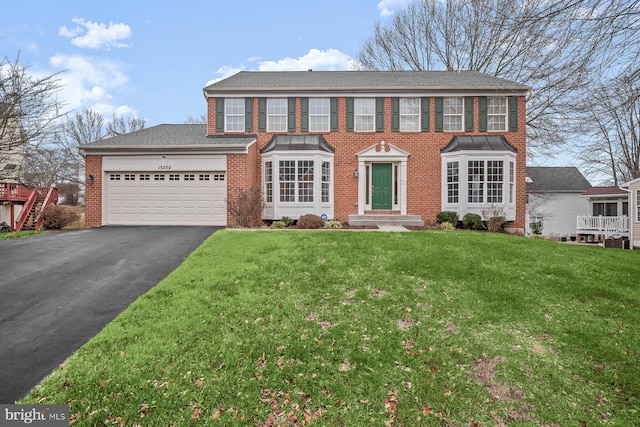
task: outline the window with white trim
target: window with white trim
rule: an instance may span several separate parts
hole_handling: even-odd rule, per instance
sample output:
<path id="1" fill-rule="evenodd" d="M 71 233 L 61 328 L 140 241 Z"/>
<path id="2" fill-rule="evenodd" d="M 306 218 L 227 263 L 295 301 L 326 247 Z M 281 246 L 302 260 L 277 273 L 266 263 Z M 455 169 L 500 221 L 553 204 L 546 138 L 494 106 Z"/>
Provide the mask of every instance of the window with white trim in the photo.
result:
<path id="1" fill-rule="evenodd" d="M 514 195 L 515 179 L 514 168 L 514 164 L 513 162 L 509 162 L 509 203 L 513 204 L 514 202 Z"/>
<path id="2" fill-rule="evenodd" d="M 287 99 L 275 98 L 269 98 L 267 101 L 267 132 L 287 132 L 287 117 L 288 113 L 287 104 Z"/>
<path id="3" fill-rule="evenodd" d="M 457 204 L 459 201 L 459 161 L 454 161 L 452 162 L 447 162 L 447 197 L 448 203 Z"/>
<path id="4" fill-rule="evenodd" d="M 124 180 L 127 181 L 134 181 L 135 179 L 135 174 L 124 174 Z"/>
<path id="5" fill-rule="evenodd" d="M 328 132 L 330 129 L 330 100 L 327 98 L 311 98 L 309 101 L 309 132 Z"/>
<path id="6" fill-rule="evenodd" d="M 169 174 L 169 181 L 179 181 L 180 179 L 180 175 L 178 174 Z"/>
<path id="7" fill-rule="evenodd" d="M 354 132 L 375 132 L 375 98 L 356 98 L 354 101 Z"/>
<path id="8" fill-rule="evenodd" d="M 110 180 L 115 181 L 119 181 L 121 178 L 120 174 L 110 174 Z"/>
<path id="9" fill-rule="evenodd" d="M 407 132 L 415 132 L 420 131 L 420 98 L 399 98 L 399 105 L 400 131 Z"/>
<path id="10" fill-rule="evenodd" d="M 142 181 L 149 181 L 150 179 L 150 174 L 140 174 L 139 176 L 139 180 Z"/>
<path id="11" fill-rule="evenodd" d="M 281 160 L 279 163 L 279 180 L 280 202 L 295 202 L 295 193 L 296 195 L 295 186 L 296 170 L 295 166 L 296 162 L 295 160 Z"/>
<path id="12" fill-rule="evenodd" d="M 487 97 L 487 131 L 507 131 L 507 115 L 508 109 L 507 98 L 503 97 Z"/>
<path id="13" fill-rule="evenodd" d="M 225 131 L 230 132 L 243 132 L 245 129 L 245 98 L 226 98 L 224 103 L 225 107 Z"/>
<path id="14" fill-rule="evenodd" d="M 484 186 L 485 180 L 484 161 L 473 160 L 468 162 L 468 203 L 484 203 Z"/>
<path id="15" fill-rule="evenodd" d="M 157 181 L 164 181 L 165 179 L 165 175 L 163 174 L 155 174 L 154 176 L 154 180 Z"/>
<path id="16" fill-rule="evenodd" d="M 330 196 L 331 174 L 331 169 L 330 162 L 322 161 L 322 183 L 321 187 L 322 203 L 330 203 Z"/>
<path id="17" fill-rule="evenodd" d="M 464 107 L 463 98 L 457 97 L 447 97 L 443 99 L 443 131 L 463 131 L 463 119 Z"/>
<path id="18" fill-rule="evenodd" d="M 268 160 L 265 164 L 264 171 L 265 193 L 265 199 L 266 203 L 273 203 L 273 162 Z"/>
<path id="19" fill-rule="evenodd" d="M 297 164 L 298 202 L 305 203 L 313 202 L 314 172 L 314 160 L 299 160 Z"/>
<path id="20" fill-rule="evenodd" d="M 502 203 L 503 199 L 503 161 L 499 160 L 489 160 L 486 167 L 487 171 L 486 179 L 487 183 L 487 203 Z"/>
<path id="21" fill-rule="evenodd" d="M 184 180 L 187 181 L 194 181 L 195 179 L 195 175 L 193 174 L 185 174 L 184 176 Z"/>

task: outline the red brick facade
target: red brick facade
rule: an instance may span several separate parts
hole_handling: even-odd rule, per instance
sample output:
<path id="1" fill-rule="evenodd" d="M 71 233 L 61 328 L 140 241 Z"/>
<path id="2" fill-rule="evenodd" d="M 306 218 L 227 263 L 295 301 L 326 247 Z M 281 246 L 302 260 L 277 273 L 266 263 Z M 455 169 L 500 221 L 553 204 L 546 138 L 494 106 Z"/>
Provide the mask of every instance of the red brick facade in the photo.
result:
<path id="1" fill-rule="evenodd" d="M 358 190 L 358 181 L 354 176 L 354 171 L 358 166 L 358 159 L 356 154 L 383 141 L 409 153 L 407 165 L 407 213 L 420 215 L 424 221 L 434 220 L 442 205 L 441 199 L 442 195 L 441 150 L 457 135 L 503 135 L 510 144 L 517 149 L 516 170 L 516 221 L 509 226 L 516 229 L 524 229 L 525 224 L 526 186 L 525 182 L 526 166 L 526 135 L 525 131 L 526 115 L 525 96 L 518 97 L 518 131 L 492 132 L 479 132 L 478 97 L 474 97 L 474 132 L 435 132 L 435 97 L 430 98 L 430 132 L 391 132 L 391 97 L 384 97 L 384 132 L 346 132 L 346 97 L 338 97 L 338 132 L 323 133 L 323 137 L 335 149 L 334 162 L 334 217 L 345 223 L 349 214 L 357 214 Z M 248 155 L 228 155 L 227 166 L 229 193 L 235 188 L 246 188 L 261 184 L 260 158 L 259 151 L 267 145 L 275 133 L 259 132 L 257 136 L 257 143 L 250 147 Z M 216 131 L 216 98 L 208 98 L 208 131 L 210 135 L 222 134 Z M 300 121 L 301 113 L 301 105 L 300 98 L 296 98 L 296 134 L 303 134 Z M 253 130 L 258 129 L 258 114 L 253 114 Z M 258 111 L 258 97 L 253 99 L 253 111 Z"/>
<path id="2" fill-rule="evenodd" d="M 102 179 L 103 175 L 102 170 L 102 156 L 98 155 L 86 155 L 85 160 L 85 227 L 97 227 L 102 225 Z"/>

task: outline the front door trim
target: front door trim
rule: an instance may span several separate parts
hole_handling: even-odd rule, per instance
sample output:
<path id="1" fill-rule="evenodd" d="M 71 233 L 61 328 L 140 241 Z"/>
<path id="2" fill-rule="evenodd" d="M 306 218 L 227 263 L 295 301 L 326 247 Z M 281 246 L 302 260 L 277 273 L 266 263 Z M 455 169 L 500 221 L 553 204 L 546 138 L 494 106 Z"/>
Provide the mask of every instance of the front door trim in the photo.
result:
<path id="1" fill-rule="evenodd" d="M 366 210 L 371 209 L 371 205 L 367 206 L 367 169 L 367 165 L 383 163 L 391 164 L 393 169 L 396 164 L 398 168 L 398 172 L 397 205 L 393 205 L 393 198 L 392 201 L 392 209 L 399 209 L 401 215 L 407 215 L 407 164 L 409 153 L 383 141 L 357 154 L 358 162 L 358 199 L 357 203 L 359 215 L 364 215 Z"/>

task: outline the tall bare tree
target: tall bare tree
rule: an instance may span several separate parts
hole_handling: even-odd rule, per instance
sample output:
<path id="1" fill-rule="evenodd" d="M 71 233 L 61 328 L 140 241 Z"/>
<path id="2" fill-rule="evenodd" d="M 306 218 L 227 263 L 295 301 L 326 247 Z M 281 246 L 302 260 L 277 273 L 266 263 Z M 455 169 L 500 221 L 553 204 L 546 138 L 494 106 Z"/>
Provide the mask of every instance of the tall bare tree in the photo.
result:
<path id="1" fill-rule="evenodd" d="M 134 116 L 130 116 L 127 118 L 113 114 L 112 119 L 107 125 L 107 135 L 113 136 L 128 133 L 139 130 L 144 128 L 147 120 Z"/>
<path id="2" fill-rule="evenodd" d="M 7 180 L 22 182 L 24 175 L 24 155 L 30 150 L 38 147 L 45 143 L 55 130 L 58 120 L 62 115 L 61 111 L 62 103 L 55 97 L 60 88 L 58 74 L 40 77 L 30 73 L 28 65 L 21 63 L 18 54 L 16 59 L 12 60 L 5 56 L 0 61 L 0 181 Z"/>
<path id="3" fill-rule="evenodd" d="M 579 150 L 578 154 L 586 168 L 590 171 L 600 175 L 611 176 L 615 185 L 640 177 L 640 83 L 637 76 L 632 72 L 617 77 L 591 92 L 590 101 L 586 104 L 584 119 L 581 123 L 581 128 L 588 133 L 587 137 L 582 139 L 578 146 Z"/>
<path id="4" fill-rule="evenodd" d="M 601 76 L 615 74 L 620 67 L 637 62 L 640 45 L 639 19 L 640 9 L 638 0 L 418 0 L 409 4 L 408 8 L 400 12 L 387 25 L 375 24 L 374 35 L 363 44 L 358 58 L 364 69 L 379 70 L 474 70 L 532 86 L 533 90 L 528 100 L 527 122 L 530 154 L 547 154 L 555 151 L 569 136 L 567 122 L 573 117 L 576 104 L 586 90 L 592 86 Z"/>

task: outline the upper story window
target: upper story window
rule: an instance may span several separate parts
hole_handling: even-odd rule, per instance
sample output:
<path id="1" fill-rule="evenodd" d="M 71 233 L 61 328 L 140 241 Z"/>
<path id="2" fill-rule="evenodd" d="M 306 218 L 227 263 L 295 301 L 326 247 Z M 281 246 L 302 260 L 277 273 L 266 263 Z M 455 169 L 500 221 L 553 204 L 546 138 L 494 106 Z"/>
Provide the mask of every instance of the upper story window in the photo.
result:
<path id="1" fill-rule="evenodd" d="M 507 98 L 503 97 L 489 97 L 487 100 L 487 131 L 507 131 L 507 119 L 508 109 Z"/>
<path id="2" fill-rule="evenodd" d="M 354 130 L 357 132 L 375 132 L 375 98 L 358 98 L 354 100 Z"/>
<path id="3" fill-rule="evenodd" d="M 400 125 L 400 131 L 409 132 L 416 132 L 420 130 L 420 98 L 400 98 L 399 101 Z"/>
<path id="4" fill-rule="evenodd" d="M 330 129 L 330 100 L 327 98 L 311 98 L 309 101 L 309 132 L 328 132 Z"/>
<path id="5" fill-rule="evenodd" d="M 245 129 L 245 98 L 229 98 L 225 100 L 225 131 L 230 132 L 243 132 Z"/>
<path id="6" fill-rule="evenodd" d="M 443 98 L 443 131 L 463 131 L 463 121 L 464 107 L 463 98 Z"/>
<path id="7" fill-rule="evenodd" d="M 267 100 L 267 132 L 287 132 L 287 116 L 288 112 L 287 107 L 287 99 L 283 98 L 282 99 L 278 98 L 278 99 L 271 98 Z"/>

